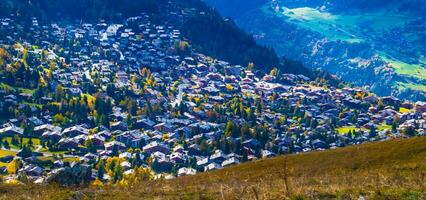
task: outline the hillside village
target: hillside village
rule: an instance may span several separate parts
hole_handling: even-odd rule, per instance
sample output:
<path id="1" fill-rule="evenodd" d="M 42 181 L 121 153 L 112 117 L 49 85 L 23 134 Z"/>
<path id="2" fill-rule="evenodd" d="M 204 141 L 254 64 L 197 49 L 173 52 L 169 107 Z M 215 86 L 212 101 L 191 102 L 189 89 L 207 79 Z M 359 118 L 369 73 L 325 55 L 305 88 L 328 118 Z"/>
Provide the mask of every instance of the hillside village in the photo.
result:
<path id="1" fill-rule="evenodd" d="M 1 147 L 0 168 L 4 182 L 29 181 L 37 183 L 58 182 L 65 185 L 69 185 L 93 182 L 116 183 L 133 176 L 144 176 L 150 178 L 170 178 L 214 170 L 248 161 L 285 154 L 337 148 L 366 142 L 387 140 L 399 137 L 421 136 L 426 134 L 426 103 L 402 101 L 393 97 L 379 97 L 361 88 L 333 87 L 318 79 L 313 80 L 302 75 L 284 74 L 275 68 L 268 74 L 261 74 L 249 66 L 232 65 L 200 53 L 181 35 L 181 31 L 168 24 L 155 24 L 147 14 L 126 19 L 122 24 L 111 24 L 101 21 L 97 24 L 79 23 L 43 24 L 34 17 L 28 26 L 20 24 L 13 17 L 0 19 L 0 127 Z"/>

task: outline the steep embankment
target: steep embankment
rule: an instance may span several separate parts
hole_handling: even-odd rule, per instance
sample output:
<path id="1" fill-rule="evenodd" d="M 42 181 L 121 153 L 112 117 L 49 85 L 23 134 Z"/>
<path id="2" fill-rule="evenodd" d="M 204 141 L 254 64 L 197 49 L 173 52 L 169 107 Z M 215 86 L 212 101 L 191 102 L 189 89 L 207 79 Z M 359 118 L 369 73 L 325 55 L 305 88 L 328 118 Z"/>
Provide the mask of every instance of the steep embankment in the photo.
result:
<path id="1" fill-rule="evenodd" d="M 155 199 L 281 199 L 289 198 L 330 199 L 338 198 L 357 199 L 362 196 L 374 199 L 426 199 L 426 137 L 401 140 L 397 140 L 360 145 L 340 149 L 277 157 L 272 159 L 266 159 L 243 164 L 216 171 L 170 180 L 143 182 L 136 185 L 120 187 L 88 188 L 64 188 L 37 186 L 0 186 L 0 199 L 68 199 L 72 198 L 81 199 L 138 199 L 142 198 Z"/>

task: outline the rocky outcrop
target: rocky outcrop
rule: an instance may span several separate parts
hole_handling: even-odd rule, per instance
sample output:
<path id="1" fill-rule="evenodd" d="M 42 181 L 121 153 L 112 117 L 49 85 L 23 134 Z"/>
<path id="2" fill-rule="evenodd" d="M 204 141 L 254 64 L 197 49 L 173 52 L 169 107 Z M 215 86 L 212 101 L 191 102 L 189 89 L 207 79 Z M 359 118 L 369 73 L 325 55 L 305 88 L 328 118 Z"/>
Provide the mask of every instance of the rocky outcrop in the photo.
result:
<path id="1" fill-rule="evenodd" d="M 92 179 L 92 169 L 89 165 L 79 164 L 74 163 L 69 166 L 53 170 L 54 171 L 50 172 L 45 180 L 46 183 L 56 183 L 60 185 L 68 186 L 75 185 L 82 185 L 89 184 L 89 183 Z"/>

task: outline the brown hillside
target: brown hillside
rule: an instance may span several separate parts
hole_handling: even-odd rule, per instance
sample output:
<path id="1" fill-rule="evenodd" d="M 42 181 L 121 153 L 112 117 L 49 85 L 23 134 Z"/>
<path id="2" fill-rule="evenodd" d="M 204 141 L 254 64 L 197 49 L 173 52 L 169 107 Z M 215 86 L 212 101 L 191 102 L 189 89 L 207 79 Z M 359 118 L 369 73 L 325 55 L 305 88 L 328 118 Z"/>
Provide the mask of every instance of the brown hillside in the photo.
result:
<path id="1" fill-rule="evenodd" d="M 0 199 L 155 199 L 308 199 L 357 199 L 362 196 L 371 199 L 426 199 L 426 137 L 415 138 L 366 144 L 333 150 L 277 157 L 272 159 L 266 159 L 227 168 L 222 170 L 169 180 L 161 180 L 145 182 L 135 185 L 125 187 L 111 186 L 100 188 L 62 188 L 51 186 L 8 186 L 4 185 L 0 187 Z"/>

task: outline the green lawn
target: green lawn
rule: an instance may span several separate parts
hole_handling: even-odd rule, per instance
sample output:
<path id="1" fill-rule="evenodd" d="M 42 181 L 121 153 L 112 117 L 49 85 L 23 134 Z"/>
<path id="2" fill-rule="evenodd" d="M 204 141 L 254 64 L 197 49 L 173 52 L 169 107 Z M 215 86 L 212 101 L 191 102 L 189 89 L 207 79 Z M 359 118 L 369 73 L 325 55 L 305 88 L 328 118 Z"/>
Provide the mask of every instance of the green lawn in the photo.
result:
<path id="1" fill-rule="evenodd" d="M 24 93 L 29 94 L 34 94 L 35 90 L 36 89 L 32 89 L 17 87 L 11 86 L 5 83 L 0 83 L 0 88 L 6 88 L 10 90 L 19 90 Z"/>
<path id="2" fill-rule="evenodd" d="M 418 64 L 410 64 L 397 60 L 390 58 L 386 56 L 382 56 L 382 59 L 386 62 L 390 64 L 395 70 L 395 72 L 401 75 L 409 76 L 414 77 L 420 79 L 426 79 L 426 69 L 422 67 Z M 423 87 L 425 87 L 424 84 Z"/>
<path id="3" fill-rule="evenodd" d="M 36 158 L 43 161 L 47 161 L 49 160 L 53 162 L 57 159 L 52 158 L 54 157 L 48 156 L 40 156 Z M 61 159 L 65 162 L 70 162 L 68 163 L 77 162 L 81 161 L 78 159 L 80 158 L 75 158 L 73 157 L 71 158 L 65 158 Z"/>
<path id="4" fill-rule="evenodd" d="M 363 130 L 364 131 L 369 129 L 362 128 L 358 128 L 355 126 L 342 126 L 344 127 L 339 127 L 334 130 L 336 131 L 340 134 L 346 134 L 350 131 L 356 130 L 355 131 Z M 389 127 L 390 129 L 390 126 L 384 125 L 379 125 L 378 130 L 383 130 Z"/>
<path id="5" fill-rule="evenodd" d="M 378 11 L 367 13 L 360 15 L 349 14 L 339 15 L 324 11 L 315 8 L 307 7 L 289 8 L 283 7 L 285 10 L 277 15 L 287 17 L 289 21 L 294 23 L 301 27 L 303 27 L 318 32 L 322 34 L 331 40 L 340 40 L 352 43 L 358 43 L 366 40 L 371 36 L 371 32 L 379 32 L 377 33 L 385 32 L 394 28 L 401 27 L 410 20 L 409 16 L 403 14 L 392 12 Z M 364 31 L 367 29 L 371 29 L 366 32 Z"/>
<path id="6" fill-rule="evenodd" d="M 46 148 L 41 148 L 40 153 L 44 153 L 57 154 L 66 154 L 70 152 L 68 151 L 52 151 Z"/>
<path id="7" fill-rule="evenodd" d="M 350 131 L 357 130 L 359 130 L 359 128 L 357 128 L 354 126 L 343 126 L 345 127 L 341 127 L 334 129 L 340 134 L 346 134 Z"/>
<path id="8" fill-rule="evenodd" d="M 399 112 L 402 113 L 406 113 L 411 112 L 411 110 L 406 108 L 400 107 Z"/>
<path id="9" fill-rule="evenodd" d="M 426 92 L 426 85 L 411 83 L 409 83 L 397 82 L 398 87 L 403 90 L 404 89 L 409 89 L 407 88 L 414 90 L 416 90 Z"/>
<path id="10" fill-rule="evenodd" d="M 12 137 L 5 137 L 4 139 L 3 137 L 3 142 L 6 139 L 9 144 L 11 148 L 17 149 L 21 149 L 19 147 L 14 145 L 11 143 L 12 139 Z M 41 143 L 40 144 L 40 139 L 36 138 L 32 138 L 33 146 L 40 145 Z M 23 138 L 23 144 L 27 145 L 30 139 L 28 138 Z"/>

